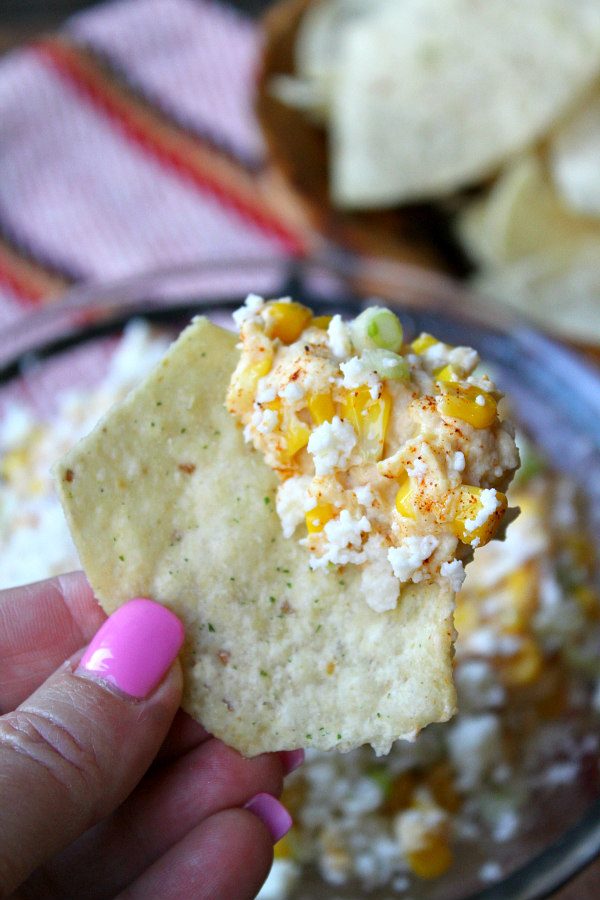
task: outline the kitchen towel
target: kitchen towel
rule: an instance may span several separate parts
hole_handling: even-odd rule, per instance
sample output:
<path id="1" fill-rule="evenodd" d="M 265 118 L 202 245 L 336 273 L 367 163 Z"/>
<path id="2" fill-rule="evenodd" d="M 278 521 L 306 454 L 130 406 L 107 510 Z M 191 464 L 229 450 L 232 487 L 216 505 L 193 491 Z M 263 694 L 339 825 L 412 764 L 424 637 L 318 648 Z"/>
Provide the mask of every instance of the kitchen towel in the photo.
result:
<path id="1" fill-rule="evenodd" d="M 208 0 L 114 0 L 73 16 L 59 33 L 43 37 L 0 58 L 0 328 L 31 309 L 57 297 L 74 283 L 104 281 L 160 268 L 234 258 L 254 259 L 304 254 L 310 239 L 305 223 L 278 199 L 253 111 L 253 99 L 260 56 L 260 33 L 255 23 L 227 5 Z"/>

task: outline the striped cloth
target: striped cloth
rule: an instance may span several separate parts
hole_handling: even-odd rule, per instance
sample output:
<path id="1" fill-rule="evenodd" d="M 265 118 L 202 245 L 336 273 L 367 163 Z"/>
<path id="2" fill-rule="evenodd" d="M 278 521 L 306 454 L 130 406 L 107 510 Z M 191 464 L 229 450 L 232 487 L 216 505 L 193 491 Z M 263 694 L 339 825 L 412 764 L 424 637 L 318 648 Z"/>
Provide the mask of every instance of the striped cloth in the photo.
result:
<path id="1" fill-rule="evenodd" d="M 254 23 L 229 7 L 207 0 L 115 0 L 72 17 L 59 35 L 45 37 L 0 59 L 0 326 L 58 295 L 75 282 L 111 279 L 158 267 L 237 257 L 250 259 L 305 253 L 310 239 L 306 224 L 276 199 L 252 107 L 260 40 Z"/>

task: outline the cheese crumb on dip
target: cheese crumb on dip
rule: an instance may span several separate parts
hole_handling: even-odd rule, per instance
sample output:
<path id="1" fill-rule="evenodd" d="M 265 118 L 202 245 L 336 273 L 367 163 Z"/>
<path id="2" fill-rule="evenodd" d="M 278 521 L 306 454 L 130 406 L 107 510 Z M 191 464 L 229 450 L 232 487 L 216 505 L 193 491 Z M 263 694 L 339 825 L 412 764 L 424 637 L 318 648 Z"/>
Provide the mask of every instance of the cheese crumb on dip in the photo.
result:
<path id="1" fill-rule="evenodd" d="M 285 298 L 268 302 L 252 294 L 233 316 L 239 328 L 242 353 L 229 387 L 226 406 L 244 427 L 244 434 L 281 478 L 276 502 L 285 536 L 297 535 L 309 551 L 311 568 L 359 565 L 366 602 L 377 612 L 395 608 L 402 583 L 445 581 L 457 592 L 464 578 L 463 562 L 493 537 L 508 505 L 504 493 L 519 462 L 512 424 L 502 419 L 499 392 L 489 377 L 472 375 L 480 360 L 475 350 L 467 347 L 452 347 L 425 333 L 405 345 L 401 323 L 388 308 L 370 307 L 349 323 L 339 317 L 313 316 L 309 308 Z"/>

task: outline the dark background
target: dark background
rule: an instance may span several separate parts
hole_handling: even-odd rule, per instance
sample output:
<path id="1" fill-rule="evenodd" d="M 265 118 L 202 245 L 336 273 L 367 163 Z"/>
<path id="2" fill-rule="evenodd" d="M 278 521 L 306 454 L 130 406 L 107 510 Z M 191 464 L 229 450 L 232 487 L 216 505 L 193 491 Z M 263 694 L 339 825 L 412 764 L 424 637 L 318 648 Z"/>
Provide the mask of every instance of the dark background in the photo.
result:
<path id="1" fill-rule="evenodd" d="M 56 28 L 65 18 L 77 11 L 97 4 L 100 0 L 0 0 L 0 52 L 21 43 L 29 37 L 38 33 Z M 260 16 L 274 0 L 228 0 L 232 5 L 256 17 Z"/>

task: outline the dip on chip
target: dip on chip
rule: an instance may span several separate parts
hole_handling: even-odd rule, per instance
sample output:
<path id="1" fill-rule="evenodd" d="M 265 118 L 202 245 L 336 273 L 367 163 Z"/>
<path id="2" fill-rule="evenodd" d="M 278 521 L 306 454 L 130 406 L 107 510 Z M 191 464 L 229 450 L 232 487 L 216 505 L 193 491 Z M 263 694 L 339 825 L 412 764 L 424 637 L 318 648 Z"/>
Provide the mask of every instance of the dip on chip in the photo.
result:
<path id="1" fill-rule="evenodd" d="M 308 308 L 285 300 L 266 302 L 252 295 L 235 317 L 241 326 L 242 353 L 233 335 L 199 317 L 184 331 L 155 370 L 61 461 L 57 469 L 59 491 L 81 560 L 95 593 L 108 613 L 134 596 L 148 596 L 174 609 L 186 626 L 184 708 L 227 743 L 246 754 L 308 746 L 346 750 L 368 742 L 381 754 L 399 737 L 412 737 L 429 722 L 448 720 L 456 703 L 451 674 L 453 598 L 462 578 L 462 560 L 490 538 L 505 509 L 504 490 L 519 460 L 510 429 L 498 416 L 498 394 L 491 382 L 471 375 L 478 358 L 469 348 L 452 348 L 425 334 L 405 347 L 399 321 L 389 310 L 369 310 L 351 324 L 314 318 Z"/>

